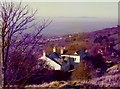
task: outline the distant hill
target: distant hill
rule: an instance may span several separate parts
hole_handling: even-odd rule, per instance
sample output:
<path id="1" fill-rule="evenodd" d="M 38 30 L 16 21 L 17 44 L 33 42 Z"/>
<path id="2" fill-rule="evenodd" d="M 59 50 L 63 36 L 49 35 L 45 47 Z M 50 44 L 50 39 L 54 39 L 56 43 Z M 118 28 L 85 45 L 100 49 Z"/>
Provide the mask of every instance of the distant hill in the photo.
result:
<path id="1" fill-rule="evenodd" d="M 88 39 L 91 41 L 92 41 L 96 38 L 94 37 L 101 36 L 105 36 L 111 39 L 114 39 L 112 38 L 116 39 L 116 44 L 119 44 L 120 43 L 118 39 L 119 35 L 117 34 L 120 33 L 120 27 L 118 26 L 114 26 L 116 27 L 107 28 L 95 31 L 91 32 L 74 33 L 61 36 L 46 37 L 46 39 L 53 39 L 51 41 L 49 40 L 48 44 L 50 42 L 51 42 L 55 44 L 59 44 L 66 45 L 64 44 L 69 42 L 67 41 L 71 42 L 75 41 L 79 41 L 83 40 Z M 56 40 L 57 37 L 58 40 Z M 73 40 L 70 40 L 71 39 Z"/>
<path id="2" fill-rule="evenodd" d="M 114 46 L 116 50 L 120 50 L 119 46 L 120 48 L 120 39 L 119 41 L 120 37 L 120 34 L 119 36 L 120 32 L 120 26 L 115 26 L 117 27 L 106 28 L 101 30 L 95 31 L 90 33 L 90 39 L 95 39 L 95 37 L 102 36 L 106 36 L 108 39 L 115 40 L 115 45 Z"/>
<path id="3" fill-rule="evenodd" d="M 94 36 L 96 35 L 100 35 L 111 36 L 115 34 L 118 34 L 120 31 L 120 27 L 118 26 L 115 27 L 107 28 L 95 31 L 91 32 Z"/>

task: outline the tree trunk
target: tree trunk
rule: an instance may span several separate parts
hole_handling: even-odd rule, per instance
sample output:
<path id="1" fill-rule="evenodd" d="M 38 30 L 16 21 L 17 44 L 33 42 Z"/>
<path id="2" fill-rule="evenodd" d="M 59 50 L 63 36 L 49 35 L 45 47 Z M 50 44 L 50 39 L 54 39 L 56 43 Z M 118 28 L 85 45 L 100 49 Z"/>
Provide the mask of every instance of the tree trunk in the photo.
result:
<path id="1" fill-rule="evenodd" d="M 0 46 L 0 89 L 2 88 L 3 83 L 2 78 L 3 80 L 2 75 L 2 50 Z"/>
<path id="2" fill-rule="evenodd" d="M 5 38 L 4 33 L 5 35 L 4 30 L 4 26 L 2 29 L 2 44 L 1 51 L 2 49 L 1 54 L 1 61 L 2 75 L 2 88 L 5 89 L 5 85 L 6 79 L 5 74 L 6 76 L 6 68 L 5 57 L 4 53 L 5 55 L 5 50 L 4 52 L 5 48 Z"/>

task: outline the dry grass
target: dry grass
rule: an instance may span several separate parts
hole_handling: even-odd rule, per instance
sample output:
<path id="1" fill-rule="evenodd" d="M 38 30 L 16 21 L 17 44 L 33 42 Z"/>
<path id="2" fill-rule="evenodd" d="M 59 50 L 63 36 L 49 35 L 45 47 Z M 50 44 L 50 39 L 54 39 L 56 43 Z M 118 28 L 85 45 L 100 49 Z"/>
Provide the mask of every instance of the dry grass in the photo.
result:
<path id="1" fill-rule="evenodd" d="M 76 89 L 76 87 L 79 89 L 79 88 L 82 89 L 87 89 L 87 88 L 91 89 L 95 88 L 93 89 L 101 89 L 101 87 L 106 89 L 113 89 L 114 86 L 116 88 L 120 87 L 120 81 L 119 83 L 120 79 L 120 71 L 119 67 L 120 69 L 120 64 L 113 66 L 107 70 L 107 74 L 101 77 L 92 79 L 93 80 L 87 81 L 74 80 L 72 81 L 55 81 L 48 83 L 44 83 L 40 85 L 32 85 L 26 86 L 26 89 L 31 89 L 29 88 L 34 89 L 69 89 L 67 88 L 73 89 L 75 88 Z"/>
<path id="2" fill-rule="evenodd" d="M 120 87 L 120 64 L 116 64 L 118 65 L 115 65 L 107 69 L 107 73 L 105 74 L 106 75 L 98 78 L 96 78 L 91 80 L 91 83 L 94 84 L 101 86 L 110 87 Z"/>

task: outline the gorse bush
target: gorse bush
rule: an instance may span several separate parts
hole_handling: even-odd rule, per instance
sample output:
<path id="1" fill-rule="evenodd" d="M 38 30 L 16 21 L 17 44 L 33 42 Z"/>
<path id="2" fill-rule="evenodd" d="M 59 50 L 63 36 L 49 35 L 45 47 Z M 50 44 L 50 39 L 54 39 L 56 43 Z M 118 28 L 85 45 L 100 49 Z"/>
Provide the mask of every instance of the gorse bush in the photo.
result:
<path id="1" fill-rule="evenodd" d="M 89 68 L 86 64 L 86 63 L 82 61 L 75 69 L 72 74 L 71 77 L 72 80 L 79 80 L 88 81 L 90 78 L 91 80 L 92 74 L 89 69 Z"/>

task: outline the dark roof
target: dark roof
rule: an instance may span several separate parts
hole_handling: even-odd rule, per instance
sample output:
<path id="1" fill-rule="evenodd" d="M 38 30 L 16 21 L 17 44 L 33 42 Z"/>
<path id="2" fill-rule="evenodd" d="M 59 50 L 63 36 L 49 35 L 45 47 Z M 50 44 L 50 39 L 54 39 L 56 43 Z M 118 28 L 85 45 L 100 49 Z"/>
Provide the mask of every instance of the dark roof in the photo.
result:
<path id="1" fill-rule="evenodd" d="M 81 55 L 85 53 L 83 50 L 78 50 L 77 53 L 79 55 Z"/>
<path id="2" fill-rule="evenodd" d="M 62 55 L 79 55 L 74 53 L 76 52 L 71 50 L 69 50 L 71 51 L 67 51 Z"/>
<path id="3" fill-rule="evenodd" d="M 48 56 L 49 58 L 54 59 L 59 59 L 60 57 L 60 55 L 58 53 L 54 52 L 52 54 L 51 52 Z"/>
<path id="4" fill-rule="evenodd" d="M 50 54 L 46 56 L 48 57 L 55 62 L 60 65 L 62 64 L 61 61 L 63 59 L 60 58 L 60 54 L 59 54 L 55 52 L 52 53 L 50 53 Z"/>
<path id="5" fill-rule="evenodd" d="M 53 61 L 62 66 L 62 64 L 59 60 L 61 59 L 58 60 L 52 59 Z"/>
<path id="6" fill-rule="evenodd" d="M 86 51 L 80 50 L 76 52 L 78 53 L 76 54 L 80 55 L 81 59 L 83 59 L 87 57 L 90 57 L 91 55 L 91 54 L 84 52 Z"/>

